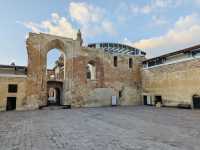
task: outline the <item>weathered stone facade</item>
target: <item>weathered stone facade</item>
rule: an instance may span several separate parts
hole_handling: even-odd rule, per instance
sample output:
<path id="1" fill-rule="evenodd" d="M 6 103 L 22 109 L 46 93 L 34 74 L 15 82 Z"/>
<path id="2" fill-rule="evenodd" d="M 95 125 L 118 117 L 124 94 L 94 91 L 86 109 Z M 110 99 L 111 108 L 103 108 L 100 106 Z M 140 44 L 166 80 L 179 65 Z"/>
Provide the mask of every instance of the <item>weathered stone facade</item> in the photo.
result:
<path id="1" fill-rule="evenodd" d="M 162 101 L 163 106 L 174 106 L 196 108 L 200 107 L 200 76 L 199 77 L 200 71 L 200 44 L 192 47 L 177 51 L 144 61 L 143 64 L 143 68 L 141 68 L 142 81 L 143 97 L 143 102 L 147 104 L 154 105 L 156 104 L 156 101 Z"/>
<path id="2" fill-rule="evenodd" d="M 49 89 L 53 88 L 59 91 L 57 95 L 59 99 L 58 103 L 62 105 L 68 105 L 72 107 L 89 107 L 112 106 L 111 101 L 114 95 L 117 99 L 117 105 L 139 105 L 144 103 L 144 98 L 150 105 L 154 105 L 160 100 L 164 106 L 174 106 L 185 105 L 193 107 L 195 97 L 195 105 L 200 108 L 200 87 L 199 89 L 200 79 L 199 75 L 200 73 L 200 45 L 168 54 L 147 60 L 146 61 L 144 56 L 113 53 L 104 52 L 101 48 L 91 47 L 86 47 L 82 46 L 82 39 L 79 31 L 77 39 L 72 39 L 40 33 L 41 34 L 30 33 L 27 40 L 28 62 L 27 68 L 20 66 L 0 66 L 0 110 L 6 110 L 7 99 L 12 97 L 16 98 L 16 110 L 22 110 L 35 109 L 48 104 Z M 47 70 L 47 53 L 55 48 L 59 49 L 63 53 L 62 60 L 62 65 L 53 70 Z M 8 92 L 8 86 L 13 84 L 18 86 L 17 92 L 13 93 Z M 54 76 L 57 74 L 55 78 L 51 78 L 52 74 Z M 59 73 L 63 74 L 61 78 Z"/>
<path id="3" fill-rule="evenodd" d="M 85 47 L 82 46 L 82 40 L 80 32 L 76 40 L 40 33 L 41 34 L 30 33 L 27 42 L 28 59 L 27 74 L 24 78 L 12 78 L 0 77 L 0 82 L 5 85 L 1 91 L 5 94 L 0 97 L 1 110 L 6 110 L 5 104 L 7 96 L 6 92 L 8 84 L 12 82 L 12 81 L 19 85 L 17 100 L 17 109 L 35 109 L 47 105 L 48 93 L 49 88 L 48 83 L 49 78 L 47 75 L 47 53 L 51 50 L 55 48 L 59 49 L 64 55 L 64 80 L 58 82 L 62 82 L 61 97 L 61 105 L 70 105 L 73 107 L 87 107 L 110 106 L 112 96 L 117 96 L 117 105 L 137 105 L 141 103 L 141 82 L 140 69 L 141 63 L 145 58 L 142 56 L 137 56 L 121 54 L 115 54 L 117 57 L 117 66 L 114 66 L 114 55 L 105 52 L 100 49 Z M 87 66 L 90 61 L 95 65 L 95 79 L 87 79 Z M 129 67 L 129 59 L 132 58 L 132 68 Z M 5 79 L 9 81 L 5 83 Z"/>
<path id="4" fill-rule="evenodd" d="M 7 76 L 0 76 L 0 107 L 0 111 L 5 111 L 6 109 L 7 101 L 7 97 L 16 97 L 16 110 L 21 110 L 28 109 L 27 106 L 28 106 L 26 96 L 27 83 L 27 77 L 21 76 L 9 76 L 5 75 Z M 18 85 L 18 91 L 20 92 L 14 93 L 10 93 L 8 90 L 8 85 L 10 84 L 14 84 Z M 26 105 L 26 109 L 25 107 Z"/>
<path id="5" fill-rule="evenodd" d="M 142 80 L 143 94 L 145 95 L 149 95 L 153 96 L 152 99 L 154 99 L 154 96 L 162 96 L 162 100 L 164 105 L 169 106 L 177 106 L 180 104 L 188 104 L 192 106 L 193 105 L 192 100 L 194 95 L 200 95 L 200 75 L 199 77 L 200 71 L 200 60 L 198 59 L 194 59 L 196 60 L 192 60 L 178 63 L 174 64 L 160 66 L 152 68 L 142 70 Z"/>

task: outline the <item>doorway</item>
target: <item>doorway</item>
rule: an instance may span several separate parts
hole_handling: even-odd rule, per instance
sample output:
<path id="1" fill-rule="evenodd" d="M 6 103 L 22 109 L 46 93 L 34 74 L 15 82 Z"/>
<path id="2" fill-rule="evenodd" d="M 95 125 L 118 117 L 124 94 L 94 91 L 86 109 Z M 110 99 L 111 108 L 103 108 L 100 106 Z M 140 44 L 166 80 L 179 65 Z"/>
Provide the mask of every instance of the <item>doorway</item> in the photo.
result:
<path id="1" fill-rule="evenodd" d="M 193 98 L 193 108 L 195 109 L 199 109 L 200 107 L 200 96 L 198 95 L 194 95 Z"/>
<path id="2" fill-rule="evenodd" d="M 63 82 L 57 81 L 48 81 L 47 84 L 47 105 L 62 105 L 63 103 Z"/>
<path id="3" fill-rule="evenodd" d="M 162 100 L 162 96 L 158 95 L 160 96 L 155 96 L 155 105 L 158 103 L 163 104 Z"/>
<path id="4" fill-rule="evenodd" d="M 61 105 L 61 100 L 60 89 L 58 88 L 49 88 L 48 95 L 48 105 Z"/>
<path id="5" fill-rule="evenodd" d="M 7 101 L 6 108 L 7 111 L 15 110 L 16 108 L 16 97 L 7 97 Z"/>

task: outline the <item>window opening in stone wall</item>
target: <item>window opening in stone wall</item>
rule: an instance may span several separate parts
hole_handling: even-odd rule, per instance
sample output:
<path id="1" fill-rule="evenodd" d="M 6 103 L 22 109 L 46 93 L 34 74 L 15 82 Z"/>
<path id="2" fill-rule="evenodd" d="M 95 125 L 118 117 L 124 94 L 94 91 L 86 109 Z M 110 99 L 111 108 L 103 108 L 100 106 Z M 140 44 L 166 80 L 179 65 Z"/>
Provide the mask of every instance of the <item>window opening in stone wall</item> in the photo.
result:
<path id="1" fill-rule="evenodd" d="M 64 53 L 63 53 L 58 49 L 55 48 L 55 49 L 50 50 L 47 55 L 47 72 L 48 80 L 57 80 L 61 81 L 64 80 L 65 69 L 64 65 L 65 65 L 64 61 L 65 57 L 64 58 Z"/>
<path id="2" fill-rule="evenodd" d="M 118 63 L 118 59 L 117 56 L 114 56 L 114 67 L 117 67 Z"/>
<path id="3" fill-rule="evenodd" d="M 91 80 L 95 80 L 96 78 L 96 66 L 94 61 L 89 61 L 86 67 L 86 75 L 87 79 Z"/>
<path id="4" fill-rule="evenodd" d="M 133 66 L 133 62 L 132 58 L 129 58 L 129 68 L 132 68 Z"/>
<path id="5" fill-rule="evenodd" d="M 11 93 L 17 93 L 18 88 L 17 84 L 9 84 L 8 87 L 8 92 Z"/>

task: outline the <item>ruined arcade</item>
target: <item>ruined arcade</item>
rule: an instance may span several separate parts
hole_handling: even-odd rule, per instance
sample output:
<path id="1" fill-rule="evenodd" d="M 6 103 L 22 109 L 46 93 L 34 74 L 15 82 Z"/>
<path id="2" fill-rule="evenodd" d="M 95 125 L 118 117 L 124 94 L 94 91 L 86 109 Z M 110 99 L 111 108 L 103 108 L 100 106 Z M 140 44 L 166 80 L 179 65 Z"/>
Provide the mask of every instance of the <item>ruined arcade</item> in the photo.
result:
<path id="1" fill-rule="evenodd" d="M 49 89 L 54 88 L 59 92 L 59 100 L 58 104 L 73 107 L 87 107 L 110 106 L 112 105 L 112 99 L 115 99 L 117 105 L 137 105 L 142 104 L 141 99 L 141 80 L 140 71 L 141 63 L 144 59 L 144 54 L 139 54 L 139 50 L 137 48 L 137 54 L 132 55 L 123 53 L 114 53 L 106 52 L 101 48 L 96 48 L 89 46 L 82 46 L 83 41 L 80 31 L 77 34 L 77 39 L 73 39 L 40 33 L 38 34 L 34 33 L 30 33 L 26 42 L 28 57 L 28 67 L 12 66 L 4 66 L 5 70 L 1 69 L 1 75 L 2 91 L 4 91 L 1 95 L 1 110 L 6 110 L 8 103 L 8 97 L 15 97 L 16 106 L 13 106 L 18 110 L 24 110 L 35 109 L 48 105 L 49 93 Z M 53 78 L 49 78 L 49 71 L 47 71 L 47 53 L 55 48 L 59 49 L 63 55 L 63 76 L 61 80 L 53 76 Z M 15 87 L 17 91 L 13 92 L 8 90 L 8 86 Z M 11 72 L 5 72 L 6 69 Z M 20 73 L 16 73 L 18 69 Z M 14 72 L 12 72 L 13 68 Z"/>

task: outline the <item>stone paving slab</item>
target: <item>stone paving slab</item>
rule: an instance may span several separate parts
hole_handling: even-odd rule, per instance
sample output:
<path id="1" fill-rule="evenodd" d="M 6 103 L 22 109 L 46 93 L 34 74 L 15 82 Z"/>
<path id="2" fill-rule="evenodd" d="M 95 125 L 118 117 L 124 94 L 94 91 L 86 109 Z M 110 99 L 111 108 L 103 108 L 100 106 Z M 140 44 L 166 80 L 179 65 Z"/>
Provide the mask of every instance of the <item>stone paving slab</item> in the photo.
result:
<path id="1" fill-rule="evenodd" d="M 4 112 L 0 113 L 0 150 L 200 150 L 200 110 L 188 110 L 172 108 L 162 108 L 158 109 L 153 107 L 145 107 L 141 106 L 139 107 L 120 107 L 73 109 L 49 109 L 32 111 L 18 112 Z"/>

